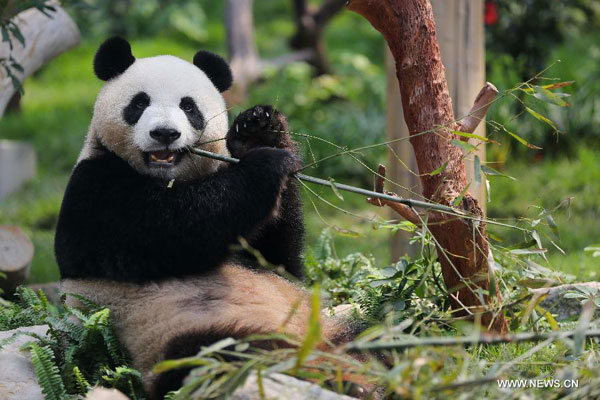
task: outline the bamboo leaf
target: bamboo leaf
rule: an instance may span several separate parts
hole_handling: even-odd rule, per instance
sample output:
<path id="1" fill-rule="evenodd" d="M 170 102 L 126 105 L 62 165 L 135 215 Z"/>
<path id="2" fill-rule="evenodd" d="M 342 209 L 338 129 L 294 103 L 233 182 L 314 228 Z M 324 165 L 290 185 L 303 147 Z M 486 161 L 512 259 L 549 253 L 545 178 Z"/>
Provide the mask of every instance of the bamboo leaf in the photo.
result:
<path id="1" fill-rule="evenodd" d="M 9 43 L 10 48 L 12 51 L 12 45 L 8 30 L 6 27 L 7 26 L 2 25 L 1 27 L 0 25 L 0 29 L 2 37 L 2 42 L 6 42 Z"/>
<path id="2" fill-rule="evenodd" d="M 559 330 L 559 326 L 557 322 L 553 316 L 546 310 L 540 306 L 536 305 L 535 309 L 543 315 L 549 324 L 552 330 L 557 331 Z"/>
<path id="3" fill-rule="evenodd" d="M 558 227 L 552 216 L 549 213 L 546 217 L 546 220 L 551 230 L 557 238 L 560 238 Z"/>
<path id="4" fill-rule="evenodd" d="M 556 105 L 562 107 L 568 107 L 570 104 L 563 100 L 559 95 L 552 92 L 540 86 L 534 86 L 535 92 L 534 97 L 538 99 L 547 103 Z"/>
<path id="5" fill-rule="evenodd" d="M 543 149 L 528 142 L 524 139 L 519 136 L 508 130 L 504 127 L 502 127 L 503 130 L 515 139 L 520 143 L 530 148 L 538 150 Z"/>
<path id="6" fill-rule="evenodd" d="M 448 165 L 448 161 L 447 161 L 444 163 L 439 167 L 433 171 L 428 174 L 431 176 L 433 176 L 438 175 L 444 171 L 447 167 Z"/>
<path id="7" fill-rule="evenodd" d="M 495 176 L 507 178 L 516 181 L 517 179 L 511 176 L 503 174 L 500 172 L 486 165 L 481 165 L 481 170 L 488 176 Z"/>
<path id="8" fill-rule="evenodd" d="M 528 112 L 537 119 L 547 124 L 552 127 L 555 131 L 558 131 L 558 129 L 554 123 L 551 120 L 540 114 L 528 107 L 525 107 Z"/>
<path id="9" fill-rule="evenodd" d="M 454 145 L 461 148 L 464 152 L 466 154 L 473 152 L 477 149 L 475 146 L 463 141 L 454 139 L 450 142 Z"/>
<path id="10" fill-rule="evenodd" d="M 311 309 L 308 327 L 306 335 L 302 344 L 298 350 L 297 355 L 296 362 L 294 367 L 293 374 L 297 374 L 300 368 L 314 347 L 321 338 L 320 311 L 320 293 L 319 286 L 316 285 L 311 296 Z"/>
<path id="11" fill-rule="evenodd" d="M 572 85 L 576 81 L 564 81 L 566 82 L 561 82 L 540 86 L 544 89 L 548 90 L 560 88 Z M 535 88 L 531 87 L 530 88 L 522 89 L 522 91 L 528 93 L 533 93 Z"/>
<path id="12" fill-rule="evenodd" d="M 194 367 L 206 365 L 211 364 L 207 360 L 196 357 L 189 357 L 173 360 L 167 360 L 160 362 L 154 366 L 152 371 L 157 374 L 165 372 L 173 369 L 177 369 L 187 367 Z"/>
<path id="13" fill-rule="evenodd" d="M 339 227 L 340 226 L 332 225 L 333 229 L 341 236 L 347 237 L 351 237 L 356 238 L 362 236 L 358 232 L 343 228 Z"/>
<path id="14" fill-rule="evenodd" d="M 25 39 L 22 34 L 19 28 L 15 25 L 11 26 L 9 28 L 10 31 L 13 35 L 19 42 L 24 48 L 25 46 Z"/>
<path id="15" fill-rule="evenodd" d="M 452 130 L 451 132 L 456 135 L 459 136 L 467 138 L 471 138 L 479 140 L 488 143 L 499 144 L 497 145 L 501 144 L 487 137 L 471 133 L 464 132 L 460 131 Z"/>
<path id="16" fill-rule="evenodd" d="M 334 193 L 340 200 L 344 201 L 344 199 L 335 184 L 335 180 L 333 178 L 329 178 L 331 188 Z"/>
<path id="17" fill-rule="evenodd" d="M 474 172 L 475 188 L 477 189 L 481 183 L 481 164 L 479 156 L 475 155 L 474 158 Z"/>
<path id="18" fill-rule="evenodd" d="M 469 184 L 462 190 L 459 196 L 455 199 L 453 203 L 453 207 L 458 207 L 458 205 L 459 205 L 466 194 L 470 184 Z"/>
<path id="19" fill-rule="evenodd" d="M 541 248 L 536 249 L 514 249 L 509 252 L 515 255 L 529 255 L 533 254 L 542 255 L 546 253 L 548 249 L 542 248 Z"/>
<path id="20" fill-rule="evenodd" d="M 551 279 L 538 279 L 533 278 L 529 279 L 523 279 L 519 281 L 518 282 L 519 285 L 523 287 L 530 288 L 537 288 L 550 287 L 554 286 L 559 283 L 558 281 Z"/>
<path id="21" fill-rule="evenodd" d="M 493 256 L 491 250 L 488 255 L 488 294 L 490 298 L 491 298 L 495 297 L 497 289 L 497 283 L 495 277 L 495 264 Z"/>

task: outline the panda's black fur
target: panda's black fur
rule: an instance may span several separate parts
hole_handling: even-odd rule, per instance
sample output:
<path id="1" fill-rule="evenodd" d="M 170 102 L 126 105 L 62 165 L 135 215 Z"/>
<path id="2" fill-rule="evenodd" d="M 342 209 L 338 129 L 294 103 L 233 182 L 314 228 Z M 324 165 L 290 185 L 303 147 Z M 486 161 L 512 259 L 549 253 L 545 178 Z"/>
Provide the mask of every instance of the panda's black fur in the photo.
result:
<path id="1" fill-rule="evenodd" d="M 100 48 L 95 60 L 95 69 L 99 78 L 108 81 L 98 97 L 85 145 L 66 189 L 57 226 L 55 248 L 64 293 L 77 293 L 109 308 L 119 337 L 133 357 L 133 365 L 142 372 L 145 385 L 152 398 L 161 398 L 167 391 L 179 388 L 184 373 L 180 371 L 159 376 L 152 373 L 152 366 L 163 359 L 193 355 L 202 346 L 224 337 L 243 337 L 252 333 L 267 333 L 281 330 L 292 335 L 304 335 L 310 311 L 309 297 L 303 289 L 273 273 L 257 270 L 254 256 L 231 248 L 242 236 L 271 263 L 281 265 L 298 278 L 302 273 L 301 253 L 304 234 L 300 201 L 295 181 L 289 176 L 302 166 L 296 147 L 288 135 L 285 118 L 271 106 L 257 106 L 239 115 L 227 133 L 224 101 L 219 93 L 231 85 L 231 74 L 225 60 L 205 52 L 198 52 L 193 62 L 202 72 L 181 60 L 166 56 L 135 60 L 125 39 L 109 39 Z M 152 129 L 170 129 L 168 122 L 184 128 L 188 144 L 240 158 L 239 164 L 224 165 L 186 153 L 177 154 L 182 160 L 176 168 L 149 168 L 148 155 L 171 153 L 149 138 Z M 322 320 L 323 336 L 334 342 L 345 341 L 345 325 L 336 320 Z M 195 126 L 188 114 L 193 108 L 181 106 L 180 100 L 190 97 L 205 123 Z M 129 121 L 123 111 L 132 104 L 141 111 Z M 145 104 L 135 102 L 136 95 L 150 88 Z M 149 119 L 148 110 L 160 106 L 165 110 L 152 110 L 157 126 Z M 226 134 L 226 147 L 211 139 Z M 159 83 L 148 71 L 174 82 Z M 163 89 L 182 91 L 172 99 Z M 170 77 L 170 71 L 179 71 L 186 76 Z M 188 93 L 193 82 L 198 86 L 196 92 Z M 77 305 L 77 299 L 68 297 L 70 304 Z"/>
<path id="2" fill-rule="evenodd" d="M 248 152 L 239 164 L 231 165 L 205 177 L 191 182 L 175 182 L 170 188 L 168 183 L 138 173 L 114 153 L 108 152 L 100 157 L 80 162 L 73 172 L 65 193 L 57 227 L 55 246 L 57 259 L 63 279 L 99 278 L 128 282 L 145 282 L 206 272 L 216 267 L 232 254 L 228 247 L 238 242 L 238 237 L 257 237 L 250 243 L 272 263 L 292 266 L 291 272 L 299 275 L 300 256 L 297 241 L 301 241 L 301 221 L 284 219 L 289 216 L 300 218 L 299 201 L 294 194 L 288 193 L 282 196 L 282 215 L 266 224 L 276 204 L 283 181 L 299 167 L 299 160 L 286 151 L 270 148 L 258 148 Z"/>

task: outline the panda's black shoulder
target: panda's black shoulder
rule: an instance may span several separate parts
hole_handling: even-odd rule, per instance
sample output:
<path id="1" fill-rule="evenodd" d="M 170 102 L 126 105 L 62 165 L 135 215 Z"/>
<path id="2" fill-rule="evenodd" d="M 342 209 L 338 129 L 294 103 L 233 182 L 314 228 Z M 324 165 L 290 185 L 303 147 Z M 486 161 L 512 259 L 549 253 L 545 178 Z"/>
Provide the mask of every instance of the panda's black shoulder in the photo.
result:
<path id="1" fill-rule="evenodd" d="M 91 177 L 97 178 L 93 181 L 99 182 L 104 178 L 131 179 L 140 176 L 126 161 L 111 152 L 107 152 L 100 156 L 80 161 L 76 166 L 71 176 L 71 180 L 88 179 Z"/>

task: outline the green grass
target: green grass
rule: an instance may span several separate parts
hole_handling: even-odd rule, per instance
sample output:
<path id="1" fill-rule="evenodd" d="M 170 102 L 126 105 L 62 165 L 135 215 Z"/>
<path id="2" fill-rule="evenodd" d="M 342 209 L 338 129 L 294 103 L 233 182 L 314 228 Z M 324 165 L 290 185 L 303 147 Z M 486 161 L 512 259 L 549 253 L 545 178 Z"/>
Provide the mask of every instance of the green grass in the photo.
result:
<path id="1" fill-rule="evenodd" d="M 546 236 L 542 235 L 543 245 L 549 249 L 548 262 L 555 269 L 575 276 L 579 280 L 598 279 L 597 271 L 600 260 L 584 253 L 584 247 L 600 243 L 600 224 L 595 222 L 600 218 L 600 187 L 597 183 L 600 179 L 600 171 L 597 166 L 597 154 L 594 150 L 581 147 L 574 156 L 557 160 L 549 159 L 534 163 L 523 161 L 511 161 L 504 172 L 517 178 L 516 182 L 505 178 L 493 178 L 492 187 L 492 201 L 488 204 L 489 215 L 493 217 L 514 219 L 523 216 L 535 220 L 542 210 L 556 210 L 551 214 L 557 225 L 559 236 L 557 237 L 544 226 L 539 232 L 546 232 Z M 490 230 L 508 242 L 517 243 L 523 240 L 518 231 L 490 226 Z M 562 254 L 549 240 L 553 240 L 567 255 Z M 570 207 L 563 205 L 570 199 Z M 542 218 L 541 227 L 547 222 Z M 525 227 L 529 223 L 520 223 Z M 563 203 L 562 207 L 555 209 Z"/>

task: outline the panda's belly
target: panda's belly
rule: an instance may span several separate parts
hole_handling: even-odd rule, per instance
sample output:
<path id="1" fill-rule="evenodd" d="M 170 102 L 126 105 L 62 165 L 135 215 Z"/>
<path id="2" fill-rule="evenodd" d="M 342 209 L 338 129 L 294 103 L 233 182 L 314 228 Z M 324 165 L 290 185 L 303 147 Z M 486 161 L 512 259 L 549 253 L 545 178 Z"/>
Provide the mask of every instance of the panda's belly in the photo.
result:
<path id="1" fill-rule="evenodd" d="M 196 333 L 220 331 L 236 336 L 236 332 L 263 333 L 281 331 L 294 335 L 300 335 L 304 333 L 310 311 L 307 293 L 293 284 L 271 273 L 256 272 L 235 264 L 225 264 L 212 274 L 182 279 L 170 279 L 155 283 L 137 284 L 95 280 L 63 280 L 61 289 L 65 293 L 77 293 L 103 306 L 109 307 L 119 337 L 132 356 L 134 366 L 141 371 L 147 384 L 152 379 L 151 368 L 162 359 L 165 347 L 171 339 L 191 331 Z M 77 305 L 77 300 L 71 296 L 66 301 L 72 305 Z M 290 314 L 293 307 L 298 308 Z"/>

